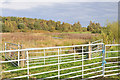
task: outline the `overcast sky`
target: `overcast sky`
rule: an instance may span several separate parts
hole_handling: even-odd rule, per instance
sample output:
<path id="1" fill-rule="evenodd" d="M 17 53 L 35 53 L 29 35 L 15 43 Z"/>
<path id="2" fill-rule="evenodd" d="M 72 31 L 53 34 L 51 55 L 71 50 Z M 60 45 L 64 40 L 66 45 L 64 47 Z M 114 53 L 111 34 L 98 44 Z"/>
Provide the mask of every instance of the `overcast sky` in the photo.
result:
<path id="1" fill-rule="evenodd" d="M 118 13 L 118 0 L 106 0 L 106 2 L 105 2 L 102 0 L 99 2 L 95 0 L 87 1 L 89 0 L 84 0 L 84 2 L 81 1 L 83 0 L 79 0 L 73 1 L 74 0 L 69 0 L 69 3 L 68 0 L 51 0 L 51 2 L 47 0 L 43 0 L 45 1 L 43 2 L 40 0 L 29 0 L 29 3 L 28 0 L 24 1 L 22 0 L 16 1 L 18 0 L 2 0 L 2 6 L 1 4 L 0 8 L 2 8 L 2 16 L 11 16 L 24 17 L 37 18 L 41 19 L 50 20 L 50 19 L 56 21 L 66 22 L 72 24 L 78 21 L 82 24 L 83 27 L 85 27 L 89 24 L 90 20 L 94 22 L 98 22 L 103 26 L 107 23 L 107 19 L 110 22 L 117 21 Z"/>

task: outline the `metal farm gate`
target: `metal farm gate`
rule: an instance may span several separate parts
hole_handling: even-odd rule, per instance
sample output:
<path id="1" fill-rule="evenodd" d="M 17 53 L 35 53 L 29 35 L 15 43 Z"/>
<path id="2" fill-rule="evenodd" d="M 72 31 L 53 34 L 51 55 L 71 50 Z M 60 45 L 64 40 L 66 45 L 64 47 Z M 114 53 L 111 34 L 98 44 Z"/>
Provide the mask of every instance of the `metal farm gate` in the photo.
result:
<path id="1" fill-rule="evenodd" d="M 108 76 L 119 75 L 120 73 L 120 66 L 119 65 L 120 61 L 119 60 L 120 56 L 119 52 L 120 54 L 119 48 L 120 50 L 120 44 L 106 44 L 105 47 L 105 55 L 104 59 L 105 57 L 104 71 L 104 77 Z M 120 77 L 119 78 L 120 80 Z"/>
<path id="2" fill-rule="evenodd" d="M 5 53 L 5 57 L 4 55 L 5 59 L 9 61 L 10 60 L 14 60 L 18 59 L 19 60 L 20 56 L 21 53 L 19 52 L 8 52 L 10 53 Z M 11 43 L 9 42 L 5 42 L 5 50 L 17 50 L 22 49 L 22 45 L 18 44 Z M 17 62 L 12 62 L 13 65 L 16 66 L 16 67 L 20 65 L 20 62 L 19 61 Z"/>
<path id="3" fill-rule="evenodd" d="M 38 48 L 30 48 L 26 49 L 12 50 L 0 51 L 0 53 L 4 55 L 5 54 L 15 52 L 17 53 L 22 52 L 22 54 L 26 54 L 26 58 L 25 59 L 21 58 L 13 59 L 6 61 L 5 61 L 4 57 L 3 59 L 0 63 L 2 64 L 2 78 L 5 79 L 14 79 L 21 78 L 25 79 L 26 78 L 31 79 L 29 78 L 40 79 L 65 79 L 70 79 L 74 78 L 79 79 L 89 79 L 99 77 L 103 77 L 115 75 L 119 75 L 120 74 L 119 72 L 120 70 L 118 65 L 119 61 L 117 60 L 118 58 L 118 44 L 114 44 L 104 45 L 104 43 L 94 43 L 90 44 L 79 45 L 67 46 L 52 47 Z M 11 65 L 12 62 L 18 62 L 21 61 L 25 61 L 27 64 L 23 67 L 18 66 L 16 67 Z M 117 47 L 112 47 L 106 48 L 109 46 L 115 46 Z"/>

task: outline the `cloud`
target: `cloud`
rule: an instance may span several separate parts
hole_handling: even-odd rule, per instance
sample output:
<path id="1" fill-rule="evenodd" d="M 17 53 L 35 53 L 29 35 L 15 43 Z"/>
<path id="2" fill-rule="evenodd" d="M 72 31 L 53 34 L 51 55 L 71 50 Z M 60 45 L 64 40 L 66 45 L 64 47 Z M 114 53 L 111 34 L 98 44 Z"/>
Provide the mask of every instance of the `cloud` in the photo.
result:
<path id="1" fill-rule="evenodd" d="M 118 2 L 120 0 L 2 0 L 2 2 Z"/>
<path id="2" fill-rule="evenodd" d="M 2 6 L 0 6 L 0 8 L 13 9 L 17 10 L 21 10 L 24 9 L 22 10 L 26 9 L 30 9 L 36 7 L 37 7 L 52 6 L 56 4 L 57 3 L 66 4 L 72 2 L 70 3 L 77 2 L 117 2 L 120 0 L 100 0 L 102 1 L 96 0 L 2 0 L 1 3 L 2 1 Z"/>
<path id="3" fill-rule="evenodd" d="M 54 3 L 50 2 L 51 3 L 43 2 L 27 2 L 25 3 L 21 2 L 17 3 L 19 2 L 15 2 L 9 3 L 6 2 L 4 3 L 11 4 L 11 7 L 10 5 L 5 8 L 3 8 L 3 15 L 6 16 L 14 16 L 25 17 L 38 18 L 48 20 L 52 19 L 52 20 L 64 22 L 71 23 L 73 24 L 75 22 L 80 21 L 80 22 L 83 26 L 87 26 L 88 25 L 90 20 L 101 23 L 103 26 L 104 24 L 105 23 L 107 19 L 114 21 L 115 21 L 117 16 L 116 14 L 118 13 L 117 10 L 117 6 L 116 4 L 118 3 L 111 2 L 113 3 L 106 2 L 108 3 L 104 2 L 100 3 L 101 2 L 90 2 L 92 3 L 84 2 L 73 2 L 75 3 L 68 2 L 64 3 L 64 2 L 59 3 L 57 2 L 52 2 Z M 27 8 L 24 8 L 25 7 Z"/>
<path id="4" fill-rule="evenodd" d="M 37 7 L 50 6 L 51 6 L 55 3 L 49 3 L 37 2 L 39 3 L 35 2 L 9 2 L 11 3 L 6 2 L 1 5 L 3 6 L 0 6 L 2 8 L 11 9 L 18 10 L 22 10 L 29 9 Z"/>

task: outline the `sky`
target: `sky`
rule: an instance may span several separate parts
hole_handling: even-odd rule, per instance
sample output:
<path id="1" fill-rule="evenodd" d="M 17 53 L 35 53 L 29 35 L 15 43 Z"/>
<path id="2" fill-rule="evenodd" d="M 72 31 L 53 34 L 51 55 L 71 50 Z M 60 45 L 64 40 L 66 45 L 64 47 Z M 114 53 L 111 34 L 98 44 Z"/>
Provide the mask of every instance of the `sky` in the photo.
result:
<path id="1" fill-rule="evenodd" d="M 90 22 L 91 21 L 96 22 L 98 22 L 102 25 L 100 26 L 105 26 L 107 22 L 112 22 L 117 21 L 118 17 L 118 0 L 107 0 L 105 1 L 101 0 L 101 2 L 100 2 L 97 0 L 84 0 L 84 3 L 83 0 L 64 0 L 38 0 L 25 0 L 2 0 L 1 4 L 0 9 L 2 13 L 2 16 L 11 16 L 22 17 L 35 18 L 49 20 L 59 21 L 68 23 L 72 24 L 79 21 L 83 27 L 87 27 Z"/>

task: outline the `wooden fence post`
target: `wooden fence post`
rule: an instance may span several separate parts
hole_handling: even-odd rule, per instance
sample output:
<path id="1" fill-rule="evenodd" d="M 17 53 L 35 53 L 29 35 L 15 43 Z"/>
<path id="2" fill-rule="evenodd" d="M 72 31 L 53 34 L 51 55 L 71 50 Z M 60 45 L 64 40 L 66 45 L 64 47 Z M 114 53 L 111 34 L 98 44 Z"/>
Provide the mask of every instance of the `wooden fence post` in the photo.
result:
<path id="1" fill-rule="evenodd" d="M 91 45 L 89 45 L 89 57 L 88 55 L 90 61 L 91 59 Z M 89 43 L 90 44 L 91 44 L 90 40 Z"/>
<path id="2" fill-rule="evenodd" d="M 25 59 L 25 52 L 20 52 L 21 54 L 21 59 Z M 22 62 L 21 60 L 20 67 L 24 67 L 25 65 L 25 60 L 23 60 Z"/>
<path id="3" fill-rule="evenodd" d="M 21 59 L 27 59 L 25 57 L 27 56 L 24 54 L 27 54 L 23 51 L 21 51 L 20 53 Z M 22 60 L 24 61 L 20 61 L 20 67 L 24 67 L 25 65 L 26 60 Z M 21 48 L 19 49 L 22 49 L 22 45 L 18 46 Z"/>

